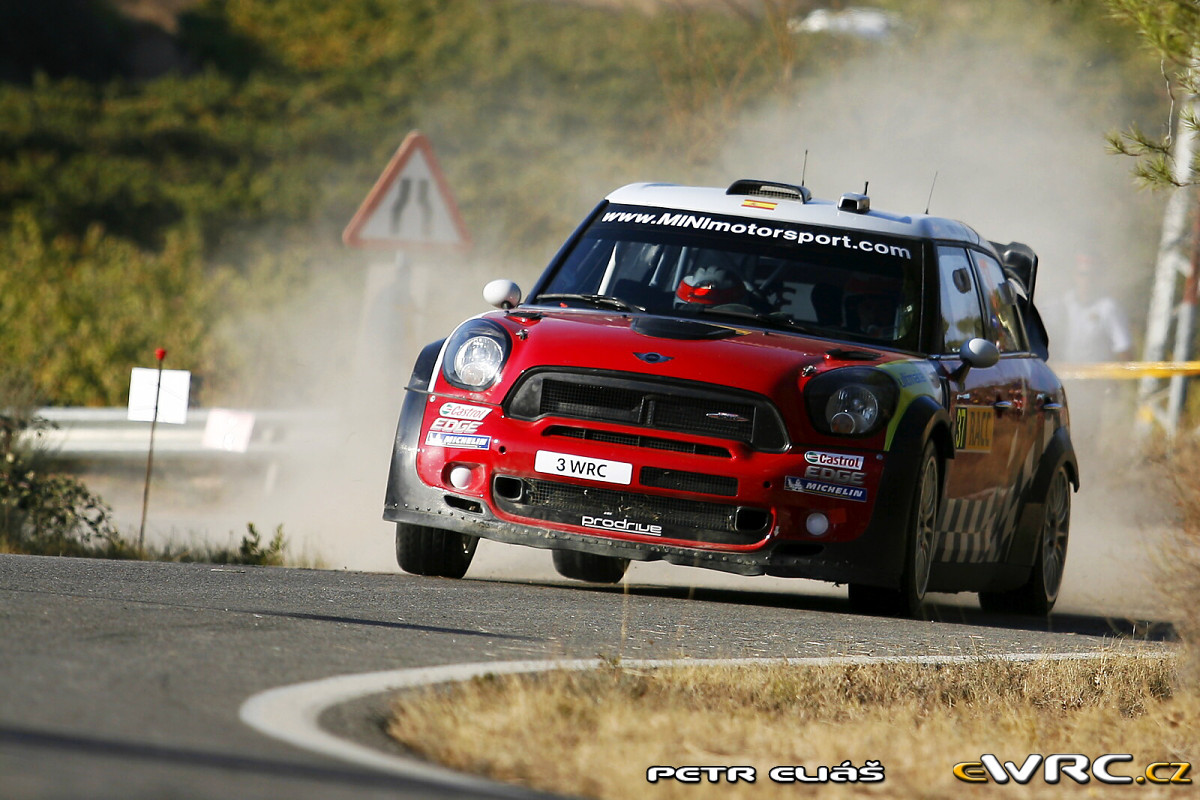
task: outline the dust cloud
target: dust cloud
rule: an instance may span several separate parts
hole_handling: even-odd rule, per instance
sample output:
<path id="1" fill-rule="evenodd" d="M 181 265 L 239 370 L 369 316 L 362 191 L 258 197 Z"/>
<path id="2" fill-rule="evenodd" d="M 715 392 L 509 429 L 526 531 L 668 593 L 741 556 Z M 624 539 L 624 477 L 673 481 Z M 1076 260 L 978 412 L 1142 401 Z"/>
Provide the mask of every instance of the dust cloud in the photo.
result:
<path id="1" fill-rule="evenodd" d="M 973 46 L 947 47 L 944 40 L 904 49 L 888 48 L 867 59 L 841 65 L 788 104 L 767 106 L 744 121 L 722 160 L 731 177 L 765 176 L 799 181 L 807 152 L 806 183 L 818 197 L 835 198 L 846 192 L 861 192 L 868 181 L 873 208 L 903 214 L 925 211 L 964 221 L 992 241 L 1028 243 L 1041 257 L 1035 297 L 1051 335 L 1051 364 L 1055 364 L 1054 339 L 1063 335 L 1056 303 L 1070 286 L 1077 253 L 1096 254 L 1099 288 L 1122 302 L 1138 346 L 1158 240 L 1158 199 L 1135 191 L 1128 160 L 1106 153 L 1104 132 L 1128 124 L 1118 103 L 1099 109 L 1087 106 L 1073 91 L 1072 72 L 1087 66 L 1067 64 L 1061 74 L 1034 69 L 1028 56 L 992 42 L 986 53 Z M 1071 545 L 1060 610 L 1153 615 L 1162 606 L 1155 590 L 1155 547 L 1174 518 L 1160 479 L 1141 464 L 1132 438 L 1134 386 L 1077 381 L 1068 384 L 1069 396 L 1075 398 L 1071 420 L 1083 483 L 1074 498 Z"/>
<path id="2" fill-rule="evenodd" d="M 1123 299 L 1137 331 L 1157 238 L 1156 205 L 1133 191 L 1128 162 L 1105 153 L 1103 132 L 1125 123 L 1118 108 L 1087 108 L 1071 91 L 1072 74 L 1048 75 L 993 41 L 987 49 L 949 49 L 942 42 L 883 48 L 873 56 L 831 66 L 795 97 L 756 108 L 737 123 L 717 162 L 725 181 L 749 176 L 799 182 L 807 150 L 806 182 L 818 197 L 831 198 L 868 186 L 874 208 L 901 213 L 930 212 L 963 220 L 994 241 L 1025 241 L 1042 256 L 1037 298 L 1044 309 L 1067 287 L 1070 263 L 1082 248 L 1101 254 L 1106 288 Z M 240 535 L 249 520 L 268 530 L 282 523 L 296 554 L 332 568 L 395 571 L 391 525 L 380 520 L 391 443 L 409 367 L 421 345 L 447 335 L 459 321 L 486 309 L 479 290 L 492 277 L 512 277 L 526 287 L 541 265 L 490 264 L 481 245 L 470 258 L 409 260 L 406 283 L 364 302 L 365 276 L 322 287 L 294 308 L 276 309 L 250 325 L 291 350 L 311 406 L 336 412 L 325 446 L 284 458 L 269 485 L 260 474 L 218 497 L 221 512 L 204 516 L 200 535 Z M 1150 550 L 1169 521 L 1151 477 L 1134 475 L 1137 461 L 1125 432 L 1132 410 L 1118 398 L 1111 424 L 1075 415 L 1075 440 L 1089 445 L 1081 456 L 1084 489 L 1075 497 L 1072 539 L 1060 609 L 1085 613 L 1156 614 Z M 657 564 L 634 564 L 628 575 L 632 582 L 733 586 L 810 594 L 843 591 L 812 582 L 741 578 Z M 482 543 L 470 576 L 540 580 L 555 577 L 546 552 Z M 185 509 L 172 509 L 151 522 L 164 535 L 198 524 Z M 642 175 L 642 179 L 688 181 L 691 175 Z M 596 186 L 593 201 L 615 186 Z M 372 320 L 391 322 L 369 331 Z"/>

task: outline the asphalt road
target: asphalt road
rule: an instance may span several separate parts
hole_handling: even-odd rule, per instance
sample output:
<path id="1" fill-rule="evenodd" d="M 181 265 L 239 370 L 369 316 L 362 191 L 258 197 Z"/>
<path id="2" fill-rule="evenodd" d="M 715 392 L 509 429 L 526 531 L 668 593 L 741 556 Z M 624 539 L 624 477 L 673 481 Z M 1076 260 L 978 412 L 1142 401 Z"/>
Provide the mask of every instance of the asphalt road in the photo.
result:
<path id="1" fill-rule="evenodd" d="M 240 722 L 237 713 L 247 698 L 274 687 L 354 673 L 449 664 L 522 659 L 617 657 L 626 658 L 972 654 L 1086 652 L 1108 647 L 1160 647 L 1169 625 L 1067 613 L 1037 622 L 984 614 L 966 604 L 933 606 L 933 622 L 852 616 L 842 595 L 832 593 L 669 586 L 654 583 L 602 588 L 551 581 L 487 577 L 453 581 L 386 573 L 235 567 L 0 556 L 0 798 L 341 798 L 465 796 L 463 791 L 376 772 L 304 751 L 261 735 Z M 376 708 L 366 701 L 331 713 L 328 724 L 363 741 L 379 742 Z M 1151 643 L 1127 638 L 1134 631 Z"/>

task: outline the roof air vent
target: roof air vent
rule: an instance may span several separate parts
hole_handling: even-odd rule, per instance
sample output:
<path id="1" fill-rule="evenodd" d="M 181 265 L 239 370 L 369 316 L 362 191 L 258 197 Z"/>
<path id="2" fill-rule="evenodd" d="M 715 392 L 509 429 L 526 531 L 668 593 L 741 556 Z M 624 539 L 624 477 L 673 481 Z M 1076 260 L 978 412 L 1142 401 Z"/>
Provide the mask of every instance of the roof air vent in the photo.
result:
<path id="1" fill-rule="evenodd" d="M 848 211 L 856 213 L 867 213 L 870 209 L 870 199 L 866 194 L 848 193 L 844 193 L 839 201 L 838 206 L 839 211 Z"/>
<path id="2" fill-rule="evenodd" d="M 726 195 L 737 195 L 756 196 L 798 201 L 808 203 L 812 196 L 811 192 L 807 187 L 759 180 L 743 179 L 734 182 L 727 190 Z"/>

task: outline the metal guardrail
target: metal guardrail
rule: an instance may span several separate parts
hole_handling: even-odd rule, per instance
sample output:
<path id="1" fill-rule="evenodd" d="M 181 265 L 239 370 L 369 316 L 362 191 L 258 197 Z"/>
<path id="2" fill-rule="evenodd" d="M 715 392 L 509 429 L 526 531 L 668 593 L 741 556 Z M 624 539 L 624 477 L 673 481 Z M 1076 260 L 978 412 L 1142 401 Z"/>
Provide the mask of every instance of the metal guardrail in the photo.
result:
<path id="1" fill-rule="evenodd" d="M 254 411 L 254 425 L 245 453 L 204 446 L 204 434 L 211 413 L 209 409 L 189 409 L 185 425 L 158 423 L 155 430 L 154 447 L 155 458 L 195 460 L 216 459 L 272 459 L 280 455 L 335 447 L 340 435 L 340 417 L 334 412 L 304 411 Z M 48 407 L 36 410 L 36 416 L 49 421 L 54 426 L 39 437 L 37 445 L 48 457 L 59 460 L 118 461 L 146 457 L 150 439 L 150 422 L 129 422 L 126 408 L 92 408 Z"/>
<path id="2" fill-rule="evenodd" d="M 230 459 L 237 460 L 269 460 L 281 455 L 336 447 L 343 435 L 344 420 L 334 411 L 294 411 L 264 410 L 254 411 L 254 425 L 246 452 L 237 452 L 204 446 L 204 434 L 212 409 L 188 409 L 187 423 L 180 425 L 158 423 L 155 435 L 155 458 L 198 460 Z M 45 407 L 37 410 L 36 415 L 52 423 L 53 427 L 43 433 L 38 444 L 49 457 L 66 461 L 118 461 L 145 457 L 149 448 L 150 423 L 128 421 L 126 408 Z M 1055 367 L 1056 373 L 1064 379 L 1129 379 L 1200 374 L 1200 361 L 1185 362 L 1137 362 L 1061 365 Z"/>
<path id="3" fill-rule="evenodd" d="M 1141 381 L 1136 408 L 1132 419 L 1134 433 L 1141 440 L 1157 427 L 1171 439 L 1178 433 L 1186 397 L 1187 381 L 1200 375 L 1200 361 L 1141 361 L 1082 364 L 1054 364 L 1055 373 L 1063 380 L 1101 380 L 1110 381 L 1133 380 Z M 1167 384 L 1155 383 L 1167 379 Z"/>
<path id="4" fill-rule="evenodd" d="M 1192 376 L 1200 374 L 1200 361 L 1170 362 L 1154 362 L 1132 361 L 1130 362 L 1111 362 L 1087 364 L 1066 364 L 1054 366 L 1055 373 L 1062 379 L 1101 379 L 1110 380 L 1152 378 L 1169 378 L 1177 376 Z"/>

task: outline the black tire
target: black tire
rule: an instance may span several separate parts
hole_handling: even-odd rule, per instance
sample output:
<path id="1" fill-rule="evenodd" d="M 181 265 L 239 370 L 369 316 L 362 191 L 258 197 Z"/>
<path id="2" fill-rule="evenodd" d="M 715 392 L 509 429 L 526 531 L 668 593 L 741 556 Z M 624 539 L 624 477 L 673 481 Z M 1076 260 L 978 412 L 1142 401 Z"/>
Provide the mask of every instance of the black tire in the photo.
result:
<path id="1" fill-rule="evenodd" d="M 938 541 L 937 521 L 940 509 L 941 467 L 934 444 L 928 441 L 923 452 L 906 530 L 904 563 L 899 588 L 893 589 L 852 583 L 849 587 L 849 601 L 854 612 L 876 615 L 918 617 L 923 616 L 923 605 Z"/>
<path id="2" fill-rule="evenodd" d="M 629 564 L 629 559 L 625 558 L 597 555 L 570 550 L 552 550 L 553 563 L 557 572 L 564 577 L 587 582 L 611 584 L 619 582 L 623 577 Z"/>
<path id="3" fill-rule="evenodd" d="M 1014 613 L 1047 617 L 1055 605 L 1061 586 L 1068 544 L 1071 497 L 1070 480 L 1065 466 L 1060 465 L 1055 472 L 1047 489 L 1037 551 L 1029 579 L 1019 588 L 1004 592 L 980 592 L 980 606 L 986 611 Z"/>
<path id="4" fill-rule="evenodd" d="M 402 570 L 413 574 L 461 579 L 468 570 L 478 543 L 478 537 L 419 525 L 396 523 L 396 549 L 397 561 Z"/>

